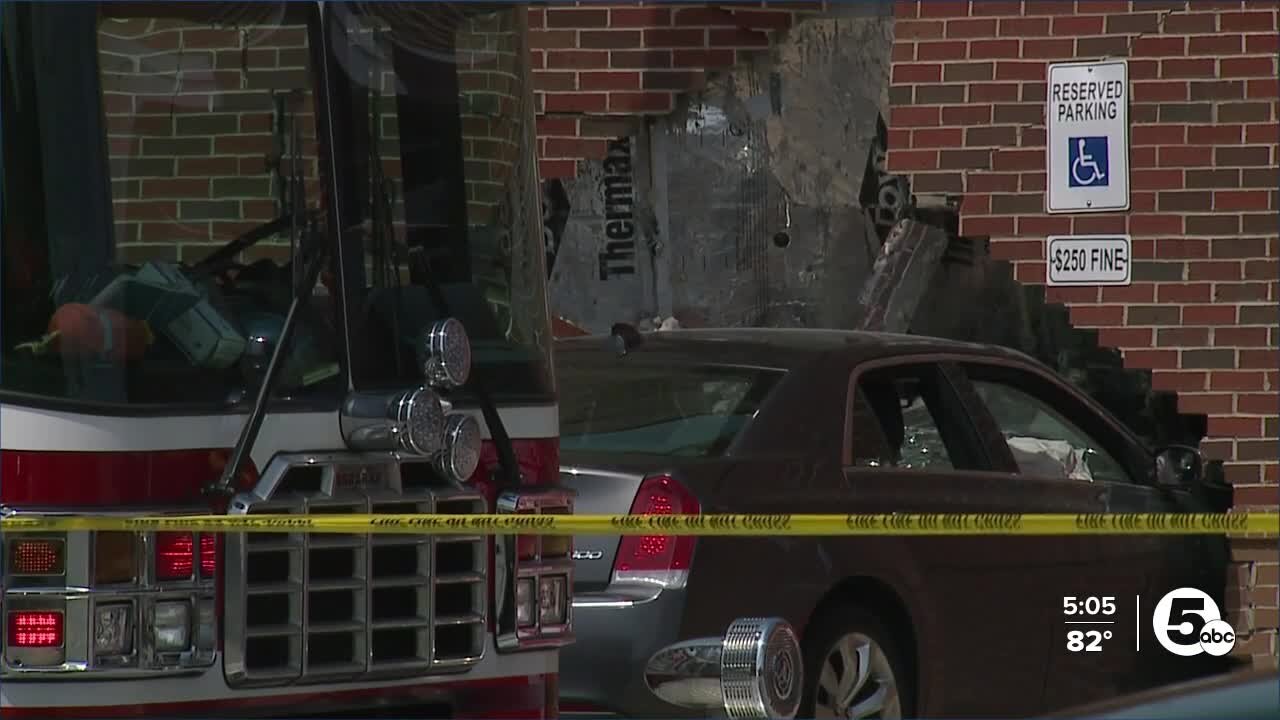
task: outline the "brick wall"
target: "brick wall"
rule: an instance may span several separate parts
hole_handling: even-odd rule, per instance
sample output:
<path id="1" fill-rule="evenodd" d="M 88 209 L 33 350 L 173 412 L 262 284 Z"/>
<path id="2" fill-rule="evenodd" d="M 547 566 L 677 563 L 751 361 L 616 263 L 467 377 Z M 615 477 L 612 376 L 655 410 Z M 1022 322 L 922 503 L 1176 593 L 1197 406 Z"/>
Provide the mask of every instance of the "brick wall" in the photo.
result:
<path id="1" fill-rule="evenodd" d="M 1073 325 L 1099 329 L 1099 344 L 1121 349 L 1127 366 L 1152 370 L 1153 389 L 1177 392 L 1180 412 L 1208 415 L 1208 434 L 1201 447 L 1210 458 L 1222 459 L 1239 508 L 1277 507 L 1280 365 L 1278 315 L 1278 197 L 1277 52 L 1280 48 L 1275 2 L 1179 2 L 1080 0 L 1076 2 L 897 2 L 892 71 L 889 168 L 911 176 L 915 192 L 962 195 L 961 234 L 992 236 L 992 255 L 1013 262 L 1020 281 L 1045 282 L 1044 239 L 1048 234 L 1126 232 L 1134 236 L 1134 281 L 1131 287 L 1048 289 L 1049 300 L 1068 304 Z M 1131 212 L 1066 216 L 1044 215 L 1046 62 L 1128 56 L 1131 88 Z M 1255 630 L 1237 649 L 1273 664 L 1277 650 L 1277 569 L 1274 541 L 1258 546 L 1236 543 L 1229 603 L 1237 629 Z"/>
<path id="2" fill-rule="evenodd" d="M 769 49 L 772 34 L 791 26 L 799 17 L 824 10 L 826 2 L 778 2 L 642 5 L 635 3 L 555 3 L 530 9 L 531 46 L 539 113 L 539 153 L 542 178 L 573 178 L 578 159 L 603 159 L 607 141 L 628 133 L 629 124 L 636 116 L 669 114 L 680 94 L 701 87 L 708 72 L 725 69 L 743 61 L 747 54 Z"/>
<path id="3" fill-rule="evenodd" d="M 102 52 L 112 124 L 117 200 L 137 199 L 141 180 L 164 181 L 176 192 L 168 205 L 137 205 L 128 211 L 120 240 L 132 257 L 192 258 L 196 245 L 216 246 L 242 229 L 271 218 L 271 185 L 262 159 L 271 149 L 271 91 L 296 88 L 309 60 L 302 27 L 217 31 L 202 23 L 134 18 L 107 22 L 102 33 Z M 824 2 L 746 2 L 642 7 L 632 3 L 552 3 L 529 8 L 530 48 L 536 94 L 540 167 L 542 178 L 573 177 L 578 159 L 603 158 L 607 141 L 629 132 L 637 116 L 669 114 L 680 94 L 700 87 L 707 74 L 742 62 L 748 54 L 767 50 L 775 33 L 826 7 Z M 481 66 L 464 69 L 461 79 L 475 109 L 494 101 L 500 89 L 514 87 L 509 64 L 497 69 L 494 53 L 504 49 L 477 27 L 464 51 L 482 51 Z M 513 127 L 490 128 L 486 113 L 478 110 L 467 117 L 468 156 L 479 161 L 468 166 L 474 194 L 497 191 L 485 153 L 504 153 L 501 137 L 512 138 Z M 144 224 L 167 218 L 183 219 L 182 241 L 157 243 L 158 225 L 143 235 Z M 395 129 L 394 103 L 386 103 L 384 127 L 389 133 Z M 314 139 L 314 123 L 304 111 L 306 136 Z M 206 159 L 214 143 L 221 143 L 216 161 Z M 389 162 L 386 172 L 396 176 L 396 163 Z M 201 181 L 208 190 L 190 192 Z M 515 36 L 504 30 L 507 44 Z M 224 194 L 234 186 L 239 194 Z"/>
<path id="4" fill-rule="evenodd" d="M 308 56 L 305 29 L 299 26 L 246 31 L 222 30 L 189 21 L 143 18 L 103 19 L 99 31 L 99 54 L 108 131 L 117 243 L 123 260 L 135 262 L 152 259 L 194 261 L 248 229 L 275 217 L 273 185 L 264 160 L 273 149 L 271 91 L 306 87 Z M 316 178 L 314 118 L 308 113 L 299 116 L 301 136 L 308 141 L 302 160 L 304 177 Z M 271 245 L 263 243 L 248 259 L 271 255 Z"/>
<path id="5" fill-rule="evenodd" d="M 200 19 L 105 18 L 99 28 L 99 53 L 107 118 L 117 242 L 122 260 L 135 263 L 151 259 L 192 262 L 244 232 L 277 216 L 276 183 L 267 167 L 267 156 L 283 150 L 280 172 L 292 173 L 292 158 L 286 146 L 276 148 L 273 92 L 303 90 L 288 106 L 299 125 L 301 173 L 306 180 L 308 205 L 315 208 L 320 198 L 313 98 L 309 89 L 310 52 L 304 25 L 271 25 L 218 30 Z M 511 174 L 517 171 L 524 131 L 515 108 L 521 90 L 518 56 L 524 49 L 512 13 L 466 19 L 456 33 L 469 221 L 474 227 L 495 224 Z M 380 106 L 384 173 L 394 186 L 400 178 L 400 149 L 395 95 L 396 79 L 388 64 L 382 74 Z M 361 41 L 390 59 L 386 21 L 361 20 Z M 287 237 L 277 237 L 258 244 L 241 258 L 249 263 L 260 257 L 287 260 Z M 396 232 L 403 233 L 403 195 L 395 188 Z"/>

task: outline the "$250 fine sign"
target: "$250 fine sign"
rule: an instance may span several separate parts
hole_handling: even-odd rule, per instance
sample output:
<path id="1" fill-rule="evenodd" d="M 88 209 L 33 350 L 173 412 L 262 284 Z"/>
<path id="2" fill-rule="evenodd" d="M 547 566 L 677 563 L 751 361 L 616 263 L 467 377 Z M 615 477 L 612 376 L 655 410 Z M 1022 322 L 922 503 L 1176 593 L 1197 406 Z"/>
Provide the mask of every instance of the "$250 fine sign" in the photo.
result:
<path id="1" fill-rule="evenodd" d="M 1085 236 L 1051 236 L 1047 238 L 1046 250 L 1047 272 L 1047 286 L 1114 286 L 1131 284 L 1132 274 L 1132 246 L 1131 237 L 1127 235 L 1089 235 Z"/>

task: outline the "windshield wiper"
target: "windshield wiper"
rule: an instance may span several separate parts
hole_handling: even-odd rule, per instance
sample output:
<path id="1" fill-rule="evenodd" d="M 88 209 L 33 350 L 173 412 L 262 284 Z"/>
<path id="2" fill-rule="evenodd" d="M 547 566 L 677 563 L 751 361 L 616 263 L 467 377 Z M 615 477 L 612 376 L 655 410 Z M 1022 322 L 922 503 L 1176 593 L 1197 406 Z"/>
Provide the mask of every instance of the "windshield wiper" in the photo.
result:
<path id="1" fill-rule="evenodd" d="M 278 338 L 259 386 L 258 393 L 245 425 L 219 480 L 205 490 L 209 494 L 225 496 L 233 493 L 232 487 L 242 468 L 247 461 L 258 432 L 265 418 L 266 410 L 290 350 L 295 329 L 302 311 L 302 304 L 309 298 L 329 254 L 327 244 L 313 238 L 314 247 L 309 248 L 310 255 L 302 272 L 301 282 L 297 283 L 293 289 L 293 296 Z"/>
<path id="2" fill-rule="evenodd" d="M 467 385 L 476 398 L 497 451 L 500 472 L 498 478 L 502 490 L 517 487 L 522 483 L 518 465 L 510 438 L 495 404 L 477 373 L 471 372 Z M 381 224 L 376 233 L 391 250 L 392 261 L 398 269 L 399 260 L 392 221 L 391 203 L 381 161 L 371 159 L 369 167 L 372 202 L 376 209 L 371 218 L 375 225 Z M 432 304 L 440 320 L 452 317 L 445 295 L 429 265 L 424 250 L 405 247 L 406 262 L 411 266 L 418 260 L 421 272 L 410 274 L 421 276 Z M 371 124 L 369 143 L 371 148 L 381 148 L 381 122 Z M 380 100 L 381 92 L 375 89 L 372 93 L 375 106 Z M 392 275 L 399 278 L 399 271 Z M 400 337 L 397 331 L 392 337 Z"/>
<path id="3" fill-rule="evenodd" d="M 311 223 L 307 222 L 305 189 L 300 180 L 300 164 L 298 158 L 301 148 L 298 123 L 295 116 L 290 126 L 289 139 L 293 182 L 290 183 L 286 215 L 268 225 L 282 224 L 289 229 L 290 248 L 294 250 L 292 275 L 294 283 L 290 305 L 264 374 L 261 379 L 256 399 L 231 455 L 218 481 L 206 488 L 206 494 L 225 497 L 234 493 L 234 485 L 249 457 L 266 413 L 267 408 L 290 351 L 294 332 L 302 312 L 302 305 L 310 298 L 329 253 L 329 245 Z M 298 266 L 302 265 L 300 277 Z"/>

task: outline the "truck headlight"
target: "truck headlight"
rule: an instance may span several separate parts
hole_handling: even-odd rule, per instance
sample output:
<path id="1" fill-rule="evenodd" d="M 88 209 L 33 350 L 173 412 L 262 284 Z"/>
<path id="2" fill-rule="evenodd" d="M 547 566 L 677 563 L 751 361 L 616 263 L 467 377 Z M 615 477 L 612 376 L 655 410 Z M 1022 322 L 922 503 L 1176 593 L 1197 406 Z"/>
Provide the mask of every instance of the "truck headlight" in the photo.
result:
<path id="1" fill-rule="evenodd" d="M 157 652 L 179 652 L 187 650 L 190 644 L 190 634 L 191 618 L 189 603 L 180 602 L 160 602 L 155 605 L 153 616 L 153 643 Z"/>
<path id="2" fill-rule="evenodd" d="M 536 595 L 534 589 L 535 578 L 521 578 L 517 581 L 516 590 L 516 618 L 518 627 L 528 627 L 535 625 L 535 605 Z"/>
<path id="3" fill-rule="evenodd" d="M 216 645 L 216 636 L 217 624 L 215 604 L 211 597 L 198 601 L 196 617 L 195 645 L 198 650 L 213 650 Z"/>
<path id="4" fill-rule="evenodd" d="M 552 575 L 539 577 L 539 617 L 541 626 L 564 625 L 567 609 L 567 579 L 565 575 Z"/>
<path id="5" fill-rule="evenodd" d="M 94 624 L 94 655 L 99 656 L 120 656 L 129 655 L 132 651 L 133 640 L 132 617 L 133 606 L 128 603 L 112 603 L 95 607 Z"/>

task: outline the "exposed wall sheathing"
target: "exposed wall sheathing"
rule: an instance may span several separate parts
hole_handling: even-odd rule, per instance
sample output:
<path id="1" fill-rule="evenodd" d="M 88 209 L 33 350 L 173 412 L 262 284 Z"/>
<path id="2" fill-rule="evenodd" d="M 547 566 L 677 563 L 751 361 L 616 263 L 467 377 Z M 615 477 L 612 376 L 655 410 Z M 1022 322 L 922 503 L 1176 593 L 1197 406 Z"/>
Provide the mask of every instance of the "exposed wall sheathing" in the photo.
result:
<path id="1" fill-rule="evenodd" d="M 634 279 L 599 279 L 600 257 L 608 248 L 608 208 L 604 206 L 610 160 L 580 162 L 578 178 L 566 181 L 572 208 L 553 272 L 553 309 L 593 330 L 606 330 L 612 323 L 672 314 L 684 325 L 849 326 L 855 318 L 856 296 L 879 244 L 860 200 L 880 113 L 886 104 L 892 20 L 880 5 L 853 6 L 836 17 L 806 20 L 789 30 L 769 52 L 756 55 L 732 70 L 712 76 L 701 90 L 683 97 L 675 113 L 648 123 L 631 138 L 638 170 L 634 212 L 645 236 Z"/>

